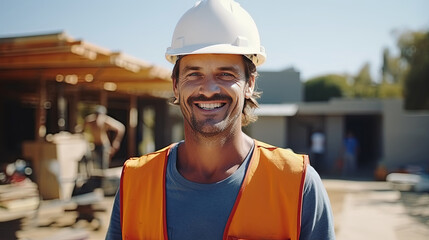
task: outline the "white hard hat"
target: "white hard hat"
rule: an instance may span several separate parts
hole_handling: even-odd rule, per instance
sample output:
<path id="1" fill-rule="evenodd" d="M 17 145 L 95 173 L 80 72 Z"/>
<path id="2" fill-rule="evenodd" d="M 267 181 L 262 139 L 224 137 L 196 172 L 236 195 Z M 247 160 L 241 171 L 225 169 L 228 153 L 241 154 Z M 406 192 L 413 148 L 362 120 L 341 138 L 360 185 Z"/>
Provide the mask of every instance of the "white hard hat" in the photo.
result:
<path id="1" fill-rule="evenodd" d="M 265 49 L 260 44 L 260 39 L 257 27 L 251 16 L 238 3 L 231 0 L 204 0 L 198 2 L 181 17 L 174 31 L 171 46 L 167 50 L 165 55 L 167 60 L 174 64 L 180 55 L 197 54 L 208 54 L 212 53 L 219 54 L 238 54 L 247 56 L 257 66 L 265 62 L 266 56 Z"/>

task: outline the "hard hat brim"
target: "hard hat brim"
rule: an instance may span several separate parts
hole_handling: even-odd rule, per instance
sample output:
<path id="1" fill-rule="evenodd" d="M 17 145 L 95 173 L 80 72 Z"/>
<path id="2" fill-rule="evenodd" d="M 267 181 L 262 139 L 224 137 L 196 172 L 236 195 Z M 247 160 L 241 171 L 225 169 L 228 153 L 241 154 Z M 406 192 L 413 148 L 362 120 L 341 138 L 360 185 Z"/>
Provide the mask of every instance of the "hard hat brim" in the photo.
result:
<path id="1" fill-rule="evenodd" d="M 260 65 L 264 63 L 266 58 L 266 54 L 264 49 L 261 45 L 261 49 L 250 49 L 246 47 L 241 47 L 228 44 L 212 44 L 208 45 L 195 45 L 183 47 L 179 49 L 168 48 L 165 55 L 166 59 L 174 65 L 179 55 L 180 56 L 195 54 L 232 54 L 243 55 L 249 58 L 256 66 Z"/>

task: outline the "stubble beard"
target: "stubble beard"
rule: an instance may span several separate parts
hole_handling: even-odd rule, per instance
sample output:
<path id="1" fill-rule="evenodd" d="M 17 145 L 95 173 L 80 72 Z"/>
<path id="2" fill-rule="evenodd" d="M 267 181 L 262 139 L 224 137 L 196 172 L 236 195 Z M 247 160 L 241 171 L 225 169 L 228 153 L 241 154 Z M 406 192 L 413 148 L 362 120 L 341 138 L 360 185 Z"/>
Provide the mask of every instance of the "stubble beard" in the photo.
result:
<path id="1" fill-rule="evenodd" d="M 210 118 L 202 120 L 198 120 L 192 112 L 190 119 L 187 120 L 189 125 L 193 131 L 194 135 L 196 135 L 206 139 L 211 138 L 211 139 L 226 138 L 232 134 L 234 126 L 238 121 L 242 121 L 239 118 L 241 114 L 231 115 L 230 116 L 231 112 L 225 114 L 221 120 L 217 120 Z"/>
<path id="2" fill-rule="evenodd" d="M 218 122 L 211 118 L 203 120 L 197 120 L 194 115 L 193 115 L 190 120 L 190 125 L 194 132 L 205 138 L 212 138 L 219 135 L 225 131 L 226 131 L 228 125 L 227 123 L 227 119 L 223 119 L 219 122 Z"/>

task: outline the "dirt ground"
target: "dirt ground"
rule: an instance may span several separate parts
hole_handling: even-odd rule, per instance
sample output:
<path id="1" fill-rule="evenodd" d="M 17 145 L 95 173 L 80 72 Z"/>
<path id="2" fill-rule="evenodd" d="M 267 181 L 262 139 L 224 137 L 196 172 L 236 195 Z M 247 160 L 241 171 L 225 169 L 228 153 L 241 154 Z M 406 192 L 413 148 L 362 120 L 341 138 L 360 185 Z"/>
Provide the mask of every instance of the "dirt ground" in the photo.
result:
<path id="1" fill-rule="evenodd" d="M 335 222 L 336 235 L 338 240 L 366 239 L 370 240 L 374 239 L 423 240 L 429 236 L 429 193 L 402 192 L 395 190 L 386 182 L 356 181 L 324 179 L 324 183 L 331 201 Z M 103 198 L 93 207 L 99 211 L 94 214 L 98 218 L 90 223 L 85 220 L 75 222 L 78 215 L 75 211 L 65 211 L 65 209 L 73 209 L 77 207 L 72 204 L 65 205 L 58 202 L 43 202 L 38 213 L 21 221 L 21 229 L 17 231 L 15 235 L 17 239 L 26 240 L 59 240 L 88 239 L 95 240 L 104 239 L 107 229 L 113 201 L 113 196 Z M 0 228 L 0 236 L 7 236 L 8 232 L 14 229 Z"/>
<path id="2" fill-rule="evenodd" d="M 41 207 L 34 218 L 25 219 L 22 224 L 22 230 L 16 233 L 17 239 L 28 240 L 59 240 L 90 239 L 92 240 L 105 239 L 105 236 L 109 222 L 109 218 L 111 213 L 111 207 L 113 204 L 113 196 L 105 197 L 89 209 L 81 208 L 81 216 L 75 210 L 77 205 L 71 204 L 64 205 L 60 203 L 48 203 Z M 91 222 L 89 217 L 85 218 L 87 213 L 93 209 L 95 218 Z M 79 215 L 85 219 L 78 220 Z"/>
<path id="3" fill-rule="evenodd" d="M 393 189 L 389 183 L 384 182 L 362 181 L 332 180 L 323 180 L 331 201 L 335 222 L 335 226 L 336 236 L 338 240 L 352 240 L 365 239 L 369 240 L 388 239 L 407 240 L 411 239 L 416 240 L 426 240 L 429 235 L 429 193 L 406 192 Z"/>

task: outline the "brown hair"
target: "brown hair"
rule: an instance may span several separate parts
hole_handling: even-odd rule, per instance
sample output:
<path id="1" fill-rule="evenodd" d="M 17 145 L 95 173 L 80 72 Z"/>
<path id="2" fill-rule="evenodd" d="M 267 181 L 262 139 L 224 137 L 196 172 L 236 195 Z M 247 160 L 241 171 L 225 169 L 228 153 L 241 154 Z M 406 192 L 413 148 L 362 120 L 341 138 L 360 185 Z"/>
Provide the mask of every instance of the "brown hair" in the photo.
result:
<path id="1" fill-rule="evenodd" d="M 246 126 L 251 123 L 257 121 L 257 117 L 254 113 L 254 111 L 259 105 L 256 99 L 260 98 L 261 92 L 255 90 L 250 98 L 246 98 L 242 112 L 242 126 Z M 255 77 L 255 87 L 256 85 L 256 79 L 258 75 L 256 67 L 254 63 L 250 59 L 243 55 L 242 58 L 244 63 L 245 69 L 245 74 L 246 82 L 248 82 L 250 77 L 253 76 Z M 171 78 L 177 80 L 179 79 L 179 75 L 180 63 L 182 56 L 179 56 L 173 68 Z M 177 99 L 173 97 L 170 102 L 170 103 L 174 105 L 178 105 Z"/>

